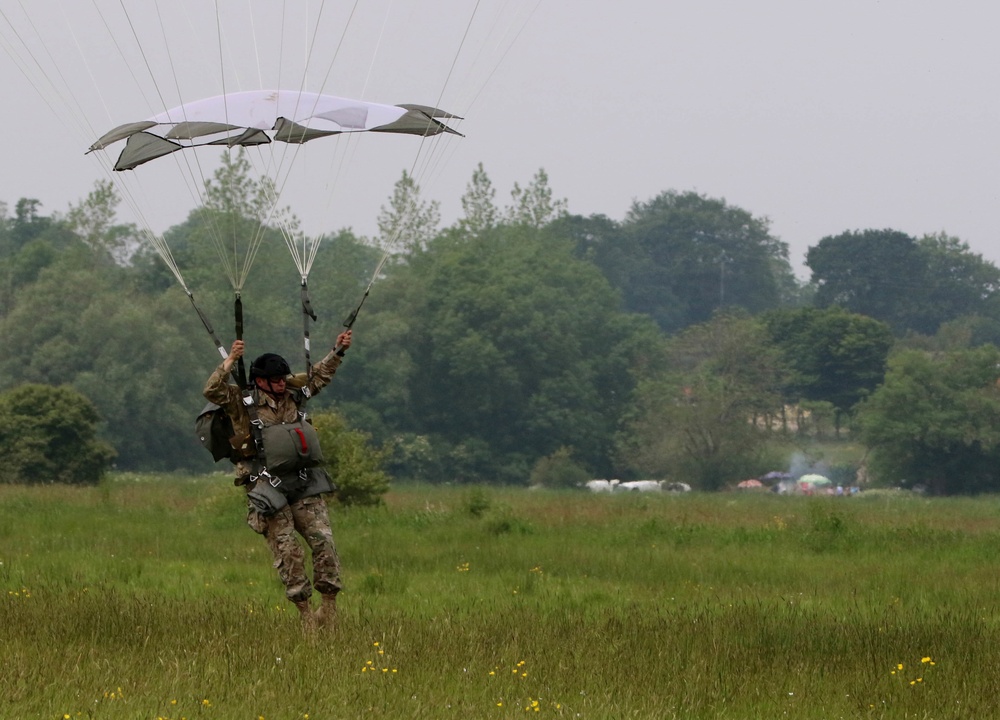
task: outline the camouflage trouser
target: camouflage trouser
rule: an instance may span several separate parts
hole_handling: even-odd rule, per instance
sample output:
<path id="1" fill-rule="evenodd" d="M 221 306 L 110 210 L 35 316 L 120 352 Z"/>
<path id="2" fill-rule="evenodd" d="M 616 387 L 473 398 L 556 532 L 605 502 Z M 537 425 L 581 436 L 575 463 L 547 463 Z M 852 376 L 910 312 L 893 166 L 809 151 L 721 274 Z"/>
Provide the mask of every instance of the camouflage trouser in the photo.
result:
<path id="1" fill-rule="evenodd" d="M 258 516 L 258 520 L 263 522 L 263 532 L 275 560 L 274 565 L 284 586 L 287 598 L 293 602 L 307 599 L 311 596 L 313 588 L 323 594 L 336 594 L 341 588 L 339 557 L 334 542 L 326 502 L 321 496 L 313 496 L 291 503 L 270 517 Z M 303 547 L 295 536 L 296 531 L 304 538 L 312 553 L 313 581 L 311 585 L 305 569 L 305 555 Z"/>

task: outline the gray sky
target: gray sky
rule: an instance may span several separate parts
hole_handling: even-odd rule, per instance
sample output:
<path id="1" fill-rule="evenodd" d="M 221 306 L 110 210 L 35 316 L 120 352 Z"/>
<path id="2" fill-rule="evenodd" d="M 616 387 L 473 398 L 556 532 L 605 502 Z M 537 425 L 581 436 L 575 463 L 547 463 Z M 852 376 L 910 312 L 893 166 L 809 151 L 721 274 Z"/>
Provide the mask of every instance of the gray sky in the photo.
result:
<path id="1" fill-rule="evenodd" d="M 54 0 L 0 0 L 0 71 L 7 100 L 0 122 L 6 142 L 0 196 L 10 206 L 23 195 L 40 199 L 46 212 L 63 211 L 107 174 L 85 148 L 103 131 L 177 104 L 237 89 L 300 85 L 309 39 L 304 18 L 321 15 L 317 44 L 305 74 L 307 89 L 386 103 L 417 102 L 467 114 L 459 129 L 467 136 L 424 145 L 412 137 L 367 136 L 312 152 L 323 140 L 305 145 L 296 157 L 283 197 L 312 233 L 347 226 L 368 235 L 402 170 L 414 169 L 428 198 L 440 200 L 445 223 L 459 217 L 459 199 L 478 161 L 483 163 L 504 205 L 514 182 L 525 184 L 543 167 L 557 196 L 568 199 L 570 212 L 622 218 L 634 200 L 648 200 L 664 190 L 694 190 L 771 219 L 773 232 L 790 245 L 792 262 L 801 275 L 805 250 L 824 236 L 860 228 L 894 228 L 916 236 L 941 230 L 957 236 L 992 262 L 1000 263 L 1000 43 L 1000 5 L 984 0 L 843 0 L 835 4 L 792 0 L 650 2 L 640 0 L 483 0 L 460 53 L 473 0 L 361 0 L 348 23 L 346 3 L 299 0 L 281 23 L 277 0 L 219 0 L 221 25 L 216 23 L 215 4 L 201 0 L 125 0 L 138 43 L 125 23 L 119 2 L 73 3 Z M 188 183 L 148 164 L 133 172 L 144 220 L 157 231 L 182 220 L 196 201 Z M 42 101 L 5 50 L 12 51 L 32 71 L 32 56 L 46 69 Z M 53 92 L 47 83 L 72 90 L 71 97 Z M 199 173 L 211 174 L 210 150 Z"/>

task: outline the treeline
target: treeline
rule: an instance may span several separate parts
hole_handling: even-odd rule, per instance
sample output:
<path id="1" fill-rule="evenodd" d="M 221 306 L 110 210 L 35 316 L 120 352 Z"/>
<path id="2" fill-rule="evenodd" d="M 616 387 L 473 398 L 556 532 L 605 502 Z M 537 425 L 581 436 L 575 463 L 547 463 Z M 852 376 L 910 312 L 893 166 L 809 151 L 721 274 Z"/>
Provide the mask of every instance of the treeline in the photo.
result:
<path id="1" fill-rule="evenodd" d="M 315 410 L 335 410 L 385 449 L 394 476 L 453 482 L 568 482 L 583 477 L 670 477 L 708 489 L 783 466 L 789 435 L 855 432 L 873 447 L 871 473 L 887 482 L 922 483 L 941 493 L 1000 489 L 996 344 L 1000 339 L 999 271 L 958 239 L 939 234 L 916 239 L 892 230 L 851 231 L 819 240 L 806 256 L 812 279 L 800 284 L 789 265 L 787 246 L 771 234 L 768 221 L 716 198 L 671 191 L 632 205 L 623 220 L 569 215 L 541 170 L 502 207 L 485 169 L 478 167 L 462 196 L 463 218 L 442 228 L 436 204 L 422 199 L 417 184 L 405 172 L 379 218 L 380 238 L 363 238 L 346 228 L 323 238 L 308 284 L 319 319 L 312 332 L 313 356 L 325 353 L 347 315 L 358 306 L 391 238 L 392 249 L 355 324 L 356 342 L 332 387 L 312 401 Z M 67 213 L 45 215 L 35 199 L 0 208 L 0 393 L 26 385 L 70 386 L 90 400 L 102 419 L 101 438 L 115 449 L 118 468 L 140 470 L 206 470 L 212 463 L 192 434 L 203 381 L 220 360 L 182 287 L 136 228 L 116 220 L 117 198 L 109 184 L 102 183 Z M 206 204 L 163 235 L 179 274 L 226 346 L 232 340 L 233 293 L 211 234 L 262 235 L 258 255 L 242 293 L 249 356 L 272 350 L 303 366 L 299 276 L 278 230 L 253 221 L 262 196 L 241 157 L 225 162 L 206 189 Z M 0 441 L 19 421 L 0 408 Z"/>

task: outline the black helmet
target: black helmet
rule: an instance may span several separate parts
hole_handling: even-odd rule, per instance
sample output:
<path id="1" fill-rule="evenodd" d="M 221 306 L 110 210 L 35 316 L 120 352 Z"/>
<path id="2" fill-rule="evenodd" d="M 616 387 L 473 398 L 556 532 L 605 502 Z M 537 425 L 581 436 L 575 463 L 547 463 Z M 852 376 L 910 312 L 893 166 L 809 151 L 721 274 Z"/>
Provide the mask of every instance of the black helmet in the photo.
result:
<path id="1" fill-rule="evenodd" d="M 291 374 L 290 367 L 284 358 L 279 355 L 272 353 L 265 353 L 254 360 L 251 365 L 250 370 L 250 380 L 258 377 L 266 379 L 280 377 L 284 377 Z"/>

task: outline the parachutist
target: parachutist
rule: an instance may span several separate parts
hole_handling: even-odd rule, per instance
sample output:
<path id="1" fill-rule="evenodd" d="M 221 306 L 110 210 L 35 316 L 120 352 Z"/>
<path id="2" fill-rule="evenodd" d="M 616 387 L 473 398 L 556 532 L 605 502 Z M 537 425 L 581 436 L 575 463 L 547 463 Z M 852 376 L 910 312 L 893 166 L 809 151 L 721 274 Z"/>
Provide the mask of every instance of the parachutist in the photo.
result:
<path id="1" fill-rule="evenodd" d="M 312 367 L 312 371 L 301 383 L 296 381 L 285 358 L 271 352 L 258 356 L 250 366 L 250 386 L 243 389 L 228 381 L 233 366 L 246 352 L 243 340 L 234 341 L 228 355 L 210 376 L 203 391 L 206 399 L 220 407 L 232 423 L 233 435 L 229 440 L 237 473 L 235 484 L 246 488 L 248 503 L 247 524 L 264 537 L 272 553 L 287 598 L 301 612 L 304 629 L 333 625 L 337 594 L 341 590 L 340 565 L 324 495 L 334 490 L 329 475 L 321 466 L 324 459 L 317 434 L 303 411 L 307 399 L 329 384 L 342 361 L 342 352 L 352 345 L 351 330 L 339 334 L 334 349 Z M 304 549 L 295 535 L 299 533 L 312 551 L 313 581 L 306 574 Z M 320 608 L 314 613 L 309 602 L 314 589 L 323 597 Z"/>

